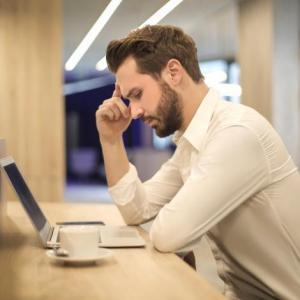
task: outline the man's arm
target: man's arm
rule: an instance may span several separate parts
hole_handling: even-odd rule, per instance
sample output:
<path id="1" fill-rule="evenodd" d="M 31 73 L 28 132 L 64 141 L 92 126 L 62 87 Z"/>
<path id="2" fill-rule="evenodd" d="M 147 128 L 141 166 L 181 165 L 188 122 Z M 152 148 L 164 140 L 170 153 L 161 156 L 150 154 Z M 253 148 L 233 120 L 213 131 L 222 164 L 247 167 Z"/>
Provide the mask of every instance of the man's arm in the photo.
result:
<path id="1" fill-rule="evenodd" d="M 105 100 L 102 105 L 100 105 L 96 113 L 96 123 L 102 149 L 106 174 L 108 186 L 113 186 L 129 171 L 129 163 L 124 145 L 122 136 L 124 131 L 127 129 L 132 119 L 130 113 L 130 108 L 125 105 L 121 98 L 121 93 L 119 87 L 116 85 L 112 98 Z"/>
<path id="2" fill-rule="evenodd" d="M 214 135 L 207 144 L 204 151 L 199 156 L 198 161 L 192 166 L 191 174 L 182 187 L 170 202 L 163 207 L 160 211 L 154 222 L 150 232 L 150 238 L 157 249 L 163 252 L 168 252 L 189 251 L 197 244 L 203 235 L 232 212 L 236 208 L 263 188 L 268 184 L 270 179 L 268 169 L 268 164 L 262 147 L 259 140 L 250 129 L 240 126 L 234 126 L 223 129 Z"/>
<path id="3" fill-rule="evenodd" d="M 112 98 L 105 100 L 96 113 L 96 122 L 103 153 L 106 175 L 110 193 L 115 203 L 118 207 L 124 219 L 127 224 L 140 224 L 156 216 L 159 210 L 174 197 L 182 184 L 181 178 L 177 166 L 173 163 L 172 159 L 165 163 L 157 173 L 149 180 L 143 184 L 140 180 L 134 166 L 129 164 L 122 137 L 123 132 L 127 129 L 132 119 L 130 109 L 122 101 L 119 87 L 116 85 Z"/>
<path id="4" fill-rule="evenodd" d="M 124 144 L 122 139 L 118 140 L 114 143 L 102 142 L 100 139 L 104 160 L 105 171 L 108 185 L 109 187 L 113 186 L 128 172 L 129 168 L 129 163 Z"/>
<path id="5" fill-rule="evenodd" d="M 131 163 L 129 169 L 129 170 L 119 181 L 116 185 L 109 188 L 109 192 L 123 217 L 123 218 L 128 225 L 135 225 L 143 223 L 156 216 L 160 209 L 172 200 L 182 185 L 182 180 L 178 169 L 172 158 L 165 162 L 152 178 L 143 183 L 139 179 L 136 169 Z"/>

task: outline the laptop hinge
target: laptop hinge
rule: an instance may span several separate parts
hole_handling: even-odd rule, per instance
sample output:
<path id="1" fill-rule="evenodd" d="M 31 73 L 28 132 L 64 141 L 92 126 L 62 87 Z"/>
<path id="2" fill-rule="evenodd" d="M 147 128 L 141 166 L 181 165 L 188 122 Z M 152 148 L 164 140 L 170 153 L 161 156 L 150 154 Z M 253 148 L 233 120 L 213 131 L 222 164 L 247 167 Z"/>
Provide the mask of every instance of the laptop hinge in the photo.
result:
<path id="1" fill-rule="evenodd" d="M 51 240 L 53 235 L 54 229 L 54 227 L 51 226 L 51 227 L 48 234 L 47 242 L 47 246 L 53 246 L 51 242 Z"/>

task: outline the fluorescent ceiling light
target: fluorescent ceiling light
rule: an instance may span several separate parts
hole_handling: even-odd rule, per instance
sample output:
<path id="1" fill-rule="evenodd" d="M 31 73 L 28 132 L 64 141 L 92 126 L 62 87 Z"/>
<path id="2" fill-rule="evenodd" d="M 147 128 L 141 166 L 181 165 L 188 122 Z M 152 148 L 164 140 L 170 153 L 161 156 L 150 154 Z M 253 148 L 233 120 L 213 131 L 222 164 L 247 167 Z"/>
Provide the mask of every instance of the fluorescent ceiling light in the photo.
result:
<path id="1" fill-rule="evenodd" d="M 123 0 L 111 0 L 110 2 L 100 16 L 95 23 L 91 28 L 79 45 L 68 60 L 65 65 L 65 70 L 70 71 L 74 69 L 80 60 L 94 41 L 105 25 L 111 17 L 122 1 Z"/>
<path id="2" fill-rule="evenodd" d="M 147 25 L 153 25 L 158 23 L 182 2 L 184 0 L 171 0 L 169 1 L 157 11 L 149 18 L 138 27 L 139 28 L 140 28 Z M 96 65 L 96 69 L 100 71 L 102 71 L 106 69 L 107 68 L 106 57 L 104 56 Z"/>
<path id="3" fill-rule="evenodd" d="M 104 71 L 107 67 L 106 56 L 104 56 L 96 65 L 96 69 L 100 71 Z"/>
<path id="4" fill-rule="evenodd" d="M 170 0 L 155 13 L 137 28 L 140 28 L 147 25 L 153 25 L 158 23 L 159 22 L 175 8 L 184 0 Z"/>

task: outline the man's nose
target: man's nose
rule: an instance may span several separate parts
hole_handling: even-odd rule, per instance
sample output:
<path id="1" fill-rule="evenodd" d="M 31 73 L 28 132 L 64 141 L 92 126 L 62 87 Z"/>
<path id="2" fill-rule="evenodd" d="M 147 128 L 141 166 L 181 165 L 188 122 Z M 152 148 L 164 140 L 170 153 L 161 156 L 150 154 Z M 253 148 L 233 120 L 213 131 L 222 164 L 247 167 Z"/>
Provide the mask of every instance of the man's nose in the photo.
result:
<path id="1" fill-rule="evenodd" d="M 131 111 L 131 115 L 133 119 L 137 119 L 143 116 L 144 115 L 144 111 L 139 105 L 132 103 L 130 105 Z"/>

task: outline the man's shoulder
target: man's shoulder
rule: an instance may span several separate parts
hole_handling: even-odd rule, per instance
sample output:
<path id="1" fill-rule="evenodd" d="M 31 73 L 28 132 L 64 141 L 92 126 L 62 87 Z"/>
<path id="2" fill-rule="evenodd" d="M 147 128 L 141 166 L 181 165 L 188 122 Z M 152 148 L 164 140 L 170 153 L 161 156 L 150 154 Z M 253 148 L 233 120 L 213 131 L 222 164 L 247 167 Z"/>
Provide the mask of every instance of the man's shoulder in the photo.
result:
<path id="1" fill-rule="evenodd" d="M 238 103 L 234 103 L 224 100 L 220 100 L 217 105 L 214 113 L 211 120 L 210 128 L 212 129 L 223 128 L 233 126 L 241 126 L 249 128 L 255 131 L 259 130 L 266 127 L 270 128 L 271 126 L 267 119 L 256 110 L 248 106 Z"/>

